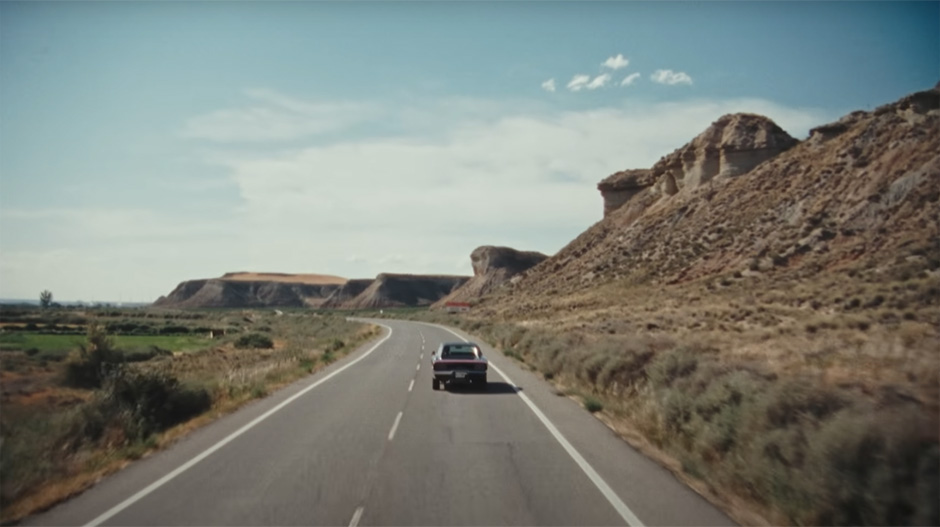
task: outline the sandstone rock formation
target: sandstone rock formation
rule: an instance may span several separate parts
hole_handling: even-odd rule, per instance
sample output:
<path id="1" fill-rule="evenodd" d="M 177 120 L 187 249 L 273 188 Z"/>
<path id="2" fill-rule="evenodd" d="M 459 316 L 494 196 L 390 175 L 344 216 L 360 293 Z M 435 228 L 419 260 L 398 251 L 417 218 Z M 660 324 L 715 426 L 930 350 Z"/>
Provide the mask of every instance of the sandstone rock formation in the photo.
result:
<path id="1" fill-rule="evenodd" d="M 471 302 L 498 288 L 515 277 L 548 258 L 542 253 L 531 251 L 519 251 L 508 247 L 480 246 L 471 253 L 471 262 L 474 273 L 473 277 L 459 288 L 436 303 L 435 306 L 442 306 L 447 302 Z"/>
<path id="2" fill-rule="evenodd" d="M 601 192 L 604 203 L 604 217 L 618 209 L 645 189 L 651 187 L 655 182 L 650 169 L 634 169 L 621 171 L 611 175 L 598 183 L 597 188 Z"/>
<path id="3" fill-rule="evenodd" d="M 785 132 L 771 120 L 763 116 L 743 113 L 724 115 L 689 143 L 660 159 L 651 169 L 649 177 L 656 181 L 656 188 L 661 194 L 672 195 L 686 187 L 694 188 L 716 177 L 732 177 L 747 173 L 761 163 L 796 145 L 798 141 Z"/>

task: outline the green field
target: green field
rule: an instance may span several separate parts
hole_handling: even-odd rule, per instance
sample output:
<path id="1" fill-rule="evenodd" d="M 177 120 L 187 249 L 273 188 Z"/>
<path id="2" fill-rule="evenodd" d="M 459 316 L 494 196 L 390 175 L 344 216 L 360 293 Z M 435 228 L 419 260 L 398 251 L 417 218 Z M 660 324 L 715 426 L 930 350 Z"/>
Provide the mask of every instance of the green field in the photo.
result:
<path id="1" fill-rule="evenodd" d="M 0 350 L 9 351 L 22 351 L 33 349 L 46 353 L 57 353 L 66 354 L 70 351 L 76 349 L 85 340 L 85 336 L 75 335 L 59 335 L 18 332 L 14 333 L 0 334 Z M 211 341 L 207 337 L 191 336 L 174 336 L 112 336 L 116 348 L 123 350 L 129 350 L 140 349 L 154 346 L 176 352 L 191 351 L 208 347 Z"/>

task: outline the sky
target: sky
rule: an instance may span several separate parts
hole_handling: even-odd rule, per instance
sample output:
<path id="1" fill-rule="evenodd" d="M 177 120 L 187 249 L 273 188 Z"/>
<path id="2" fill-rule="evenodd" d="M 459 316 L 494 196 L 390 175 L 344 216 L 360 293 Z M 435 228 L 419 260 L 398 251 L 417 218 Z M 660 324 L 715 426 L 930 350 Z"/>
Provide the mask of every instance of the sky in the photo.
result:
<path id="1" fill-rule="evenodd" d="M 723 114 L 744 111 L 767 115 L 796 138 L 853 110 L 869 110 L 940 81 L 940 2 L 262 2 L 4 2 L 0 3 L 0 298 L 34 299 L 46 288 L 62 301 L 152 302 L 182 281 L 244 271 L 335 274 L 349 278 L 370 278 L 381 272 L 472 274 L 469 255 L 479 245 L 499 245 L 553 254 L 603 216 L 597 182 L 617 170 L 647 167 L 693 138 Z"/>

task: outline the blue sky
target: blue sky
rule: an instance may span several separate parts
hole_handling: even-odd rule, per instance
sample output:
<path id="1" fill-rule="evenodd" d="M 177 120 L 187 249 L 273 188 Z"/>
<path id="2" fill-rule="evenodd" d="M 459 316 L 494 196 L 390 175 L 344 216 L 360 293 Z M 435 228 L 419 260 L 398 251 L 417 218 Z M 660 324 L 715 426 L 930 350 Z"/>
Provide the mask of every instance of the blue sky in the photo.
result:
<path id="1" fill-rule="evenodd" d="M 618 169 L 646 167 L 692 138 L 725 112 L 750 111 L 768 115 L 795 136 L 856 109 L 870 109 L 940 81 L 940 2 L 865 2 L 345 2 L 1 2 L 0 7 L 0 298 L 33 298 L 48 288 L 61 300 L 150 301 L 181 281 L 240 270 L 325 273 L 357 278 L 388 272 L 471 274 L 469 254 L 478 245 L 492 244 L 553 253 L 602 216 L 596 182 Z"/>

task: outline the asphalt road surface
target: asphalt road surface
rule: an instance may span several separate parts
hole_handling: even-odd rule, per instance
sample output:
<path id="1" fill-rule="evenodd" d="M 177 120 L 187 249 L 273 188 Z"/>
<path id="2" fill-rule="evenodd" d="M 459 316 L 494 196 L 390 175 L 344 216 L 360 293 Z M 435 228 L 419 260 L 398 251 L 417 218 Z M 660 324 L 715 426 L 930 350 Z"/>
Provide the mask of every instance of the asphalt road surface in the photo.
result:
<path id="1" fill-rule="evenodd" d="M 640 455 L 569 398 L 555 396 L 548 385 L 487 346 L 481 346 L 491 365 L 488 390 L 464 389 L 433 391 L 429 357 L 440 342 L 464 339 L 466 334 L 423 323 L 382 320 L 384 335 L 322 371 L 195 432 L 168 449 L 133 464 L 71 500 L 23 522 L 29 525 L 515 525 L 734 525 L 731 520 L 652 461 Z"/>

